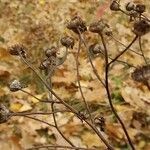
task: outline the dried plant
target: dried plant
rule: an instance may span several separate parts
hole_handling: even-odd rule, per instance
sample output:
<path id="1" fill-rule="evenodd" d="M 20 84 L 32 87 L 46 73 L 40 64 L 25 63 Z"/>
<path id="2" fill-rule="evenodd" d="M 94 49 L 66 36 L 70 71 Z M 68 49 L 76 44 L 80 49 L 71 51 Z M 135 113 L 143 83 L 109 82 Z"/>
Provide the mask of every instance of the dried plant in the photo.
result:
<path id="1" fill-rule="evenodd" d="M 19 112 L 17 113 L 9 111 L 2 103 L 0 106 L 0 123 L 4 123 L 12 117 L 17 116 L 23 116 L 46 124 L 57 129 L 57 130 L 62 137 L 68 144 L 68 146 L 58 145 L 44 145 L 36 146 L 29 149 L 52 148 L 61 148 L 81 150 L 94 150 L 97 148 L 85 148 L 77 147 L 69 138 L 64 135 L 59 126 L 57 119 L 56 113 L 60 112 L 64 113 L 69 111 L 71 113 L 85 124 L 89 126 L 91 130 L 95 132 L 105 145 L 107 149 L 112 150 L 116 148 L 104 137 L 102 133 L 105 132 L 105 117 L 96 117 L 92 115 L 91 109 L 84 95 L 83 89 L 80 82 L 79 59 L 82 44 L 84 45 L 89 62 L 97 79 L 106 91 L 107 96 L 110 107 L 112 112 L 121 126 L 127 139 L 127 141 L 131 149 L 134 150 L 135 148 L 134 144 L 131 139 L 126 127 L 126 126 L 113 105 L 109 80 L 109 71 L 114 68 L 112 66 L 115 62 L 124 64 L 135 69 L 131 76 L 135 81 L 144 83 L 150 90 L 150 84 L 149 86 L 150 76 L 150 67 L 142 49 L 141 38 L 150 31 L 150 23 L 149 19 L 142 14 L 145 10 L 145 4 L 140 4 L 128 3 L 126 6 L 126 10 L 121 9 L 119 1 L 113 0 L 110 5 L 110 9 L 113 11 L 117 11 L 117 13 L 123 13 L 129 17 L 129 22 L 133 20 L 133 38 L 127 46 L 123 44 L 117 39 L 113 35 L 113 33 L 110 29 L 110 25 L 108 25 L 106 20 L 101 19 L 92 23 L 87 28 L 85 21 L 79 16 L 74 16 L 67 24 L 67 28 L 75 33 L 78 37 L 78 48 L 76 54 L 76 75 L 78 86 L 85 108 L 85 112 L 81 112 L 77 110 L 71 105 L 57 95 L 57 93 L 53 90 L 52 77 L 55 73 L 56 68 L 63 64 L 67 57 L 68 49 L 73 49 L 75 44 L 74 38 L 67 35 L 61 38 L 60 43 L 67 49 L 63 57 L 59 58 L 57 54 L 59 52 L 59 48 L 53 46 L 49 48 L 44 51 L 45 58 L 41 61 L 39 68 L 35 68 L 30 62 L 27 56 L 28 50 L 24 45 L 20 44 L 13 45 L 8 48 L 10 54 L 13 55 L 19 56 L 24 63 L 33 71 L 43 84 L 46 88 L 49 95 L 46 101 L 38 98 L 30 93 L 24 90 L 24 86 L 17 80 L 12 81 L 9 87 L 10 91 L 14 92 L 21 91 L 37 99 L 41 103 L 48 103 L 51 107 L 51 112 Z M 136 67 L 133 65 L 123 61 L 119 59 L 126 51 L 130 51 L 141 57 L 146 63 L 141 67 Z M 109 36 L 113 40 L 125 48 L 120 52 L 113 58 L 109 56 L 109 51 L 106 39 Z M 102 77 L 98 74 L 97 69 L 94 65 L 92 59 L 96 56 L 101 57 L 105 61 L 104 68 L 104 77 Z M 86 38 L 83 34 L 88 31 L 98 35 L 100 38 L 102 44 L 98 43 L 94 43 L 89 46 Z M 51 115 L 53 116 L 54 124 L 41 120 L 31 115 Z M 138 40 L 141 53 L 135 51 L 130 48 Z M 66 108 L 63 110 L 56 109 L 56 105 L 62 105 Z M 42 70 L 44 76 L 41 75 L 39 70 Z"/>

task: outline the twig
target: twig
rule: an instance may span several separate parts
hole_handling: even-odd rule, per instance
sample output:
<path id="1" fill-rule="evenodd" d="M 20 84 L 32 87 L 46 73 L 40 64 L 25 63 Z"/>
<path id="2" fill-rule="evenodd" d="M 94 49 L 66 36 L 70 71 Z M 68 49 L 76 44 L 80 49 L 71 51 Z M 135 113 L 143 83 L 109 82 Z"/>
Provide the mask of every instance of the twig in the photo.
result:
<path id="1" fill-rule="evenodd" d="M 107 66 L 111 66 L 109 65 L 112 64 L 114 62 L 127 51 L 138 38 L 138 36 L 136 35 L 130 44 L 122 51 L 111 61 L 107 64 Z"/>
<path id="2" fill-rule="evenodd" d="M 139 47 L 142 54 L 144 60 L 147 65 L 148 63 L 145 56 L 142 48 L 141 37 L 140 35 L 138 40 L 139 42 Z"/>
<path id="3" fill-rule="evenodd" d="M 41 146 L 34 146 L 36 147 L 25 149 L 28 150 L 33 150 L 43 148 L 49 148 L 47 147 L 55 149 L 57 148 L 64 149 L 71 149 L 69 150 L 73 149 L 84 150 L 97 150 L 92 148 L 87 148 L 73 147 L 68 146 L 54 145 L 45 145 Z"/>
<path id="4" fill-rule="evenodd" d="M 81 41 L 79 37 L 79 44 L 76 58 L 76 63 L 77 77 L 77 81 L 80 93 L 81 93 L 81 96 L 85 105 L 87 111 L 89 115 L 91 122 L 94 123 L 93 121 L 89 107 L 89 105 L 87 103 L 82 90 L 80 82 L 79 68 L 79 57 L 81 46 Z"/>
<path id="5" fill-rule="evenodd" d="M 51 103 L 61 103 L 58 101 L 53 101 L 47 100 L 43 100 L 30 93 L 29 92 L 22 89 L 19 90 L 31 96 L 36 99 L 40 102 Z"/>
<path id="6" fill-rule="evenodd" d="M 117 119 L 120 123 L 127 138 L 130 145 L 132 149 L 133 150 L 135 149 L 129 135 L 125 126 L 123 122 L 116 111 L 113 105 L 111 96 L 109 88 L 108 77 L 109 68 L 110 64 L 118 59 L 127 49 L 128 48 L 132 45 L 137 38 L 138 37 L 134 38 L 134 39 L 128 47 L 118 55 L 109 63 L 108 60 L 108 52 L 104 38 L 102 34 L 99 34 L 101 38 L 103 44 L 105 55 L 105 64 L 106 62 L 105 67 L 105 82 L 107 95 L 111 109 Z"/>

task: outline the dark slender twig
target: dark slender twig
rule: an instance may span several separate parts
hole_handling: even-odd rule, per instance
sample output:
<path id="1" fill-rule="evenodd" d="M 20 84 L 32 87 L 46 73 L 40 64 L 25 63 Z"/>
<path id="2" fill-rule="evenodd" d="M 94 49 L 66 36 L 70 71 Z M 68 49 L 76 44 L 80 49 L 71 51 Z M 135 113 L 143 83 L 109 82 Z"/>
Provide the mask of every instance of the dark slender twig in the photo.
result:
<path id="1" fill-rule="evenodd" d="M 36 121 L 37 121 L 48 125 L 55 128 L 55 126 L 45 121 L 41 120 L 37 118 L 26 115 L 22 116 Z"/>
<path id="2" fill-rule="evenodd" d="M 55 126 L 60 135 L 64 138 L 66 142 L 70 144 L 72 147 L 76 147 L 68 138 L 67 139 L 63 133 L 62 133 L 57 124 L 57 122 L 56 118 L 55 113 L 51 114 L 53 115 L 53 118 Z M 52 103 L 51 106 L 52 111 L 56 111 L 54 109 L 54 103 Z"/>
<path id="3" fill-rule="evenodd" d="M 115 36 L 110 35 L 113 40 L 125 47 L 127 47 L 127 46 L 114 37 Z M 130 48 L 129 49 L 130 51 L 140 56 L 142 56 L 142 54 L 137 52 Z"/>
<path id="4" fill-rule="evenodd" d="M 84 38 L 83 38 L 81 33 L 79 31 L 79 37 L 80 39 L 83 43 L 87 50 L 87 52 L 89 60 L 90 63 L 94 73 L 100 83 L 105 87 L 105 85 L 98 73 L 97 70 L 93 64 L 89 51 L 88 46 L 87 47 L 85 40 L 84 42 Z"/>
<path id="5" fill-rule="evenodd" d="M 48 112 L 17 112 L 16 114 L 16 112 L 11 115 L 12 116 L 20 116 L 33 115 L 49 115 L 53 114 L 58 113 L 70 112 L 71 111 L 63 110 L 58 110 L 60 111 Z"/>
<path id="6" fill-rule="evenodd" d="M 108 78 L 109 68 L 110 65 L 108 64 L 110 64 L 119 58 L 126 50 L 126 49 L 120 53 L 120 54 L 115 57 L 115 59 L 111 61 L 111 63 L 108 62 L 108 52 L 104 38 L 102 33 L 100 34 L 99 34 L 101 38 L 103 44 L 105 55 L 105 64 L 106 62 L 105 67 L 105 82 L 107 95 L 111 109 L 117 119 L 121 125 L 123 130 L 125 134 L 132 149 L 133 150 L 135 150 L 134 146 L 132 142 L 125 126 L 123 122 L 116 111 L 113 105 L 111 96 L 109 88 Z M 132 44 L 129 44 L 128 48 L 132 45 L 137 38 L 137 37 L 130 43 Z"/>
<path id="7" fill-rule="evenodd" d="M 142 54 L 143 58 L 145 62 L 145 64 L 148 64 L 147 60 L 145 56 L 142 48 L 141 37 L 140 35 L 138 40 L 139 42 L 139 47 Z"/>
<path id="8" fill-rule="evenodd" d="M 136 35 L 130 44 L 122 51 L 111 61 L 107 64 L 109 66 L 114 62 L 127 51 L 138 38 L 138 36 Z"/>
<path id="9" fill-rule="evenodd" d="M 130 67 L 136 68 L 138 68 L 133 65 L 121 60 L 116 60 L 116 62 L 122 63 Z M 115 59 L 109 56 L 107 57 L 112 60 Z M 105 54 L 101 52 L 103 55 Z"/>
<path id="10" fill-rule="evenodd" d="M 88 120 L 84 120 L 97 134 L 99 137 L 105 144 L 110 150 L 113 150 L 113 148 L 106 140 L 103 136 L 97 129 L 98 128 L 94 128 L 96 127 L 92 125 L 94 124 L 91 124 Z M 86 49 L 88 50 L 88 48 L 85 41 L 84 42 L 84 38 L 83 38 L 81 33 L 79 31 L 79 36 L 83 43 Z M 95 76 L 100 76 L 98 74 Z M 97 73 L 96 71 L 95 73 Z"/>
<path id="11" fill-rule="evenodd" d="M 88 103 L 87 103 L 83 93 L 82 88 L 80 82 L 79 68 L 79 57 L 81 46 L 81 41 L 79 37 L 79 44 L 76 58 L 76 63 L 77 77 L 77 81 L 80 93 L 81 93 L 81 96 L 85 105 L 87 111 L 89 115 L 91 122 L 94 123 L 92 118 Z"/>
<path id="12" fill-rule="evenodd" d="M 30 93 L 29 92 L 22 89 L 19 90 L 31 96 L 36 99 L 40 102 L 51 103 L 61 103 L 58 101 L 53 101 L 47 100 L 43 100 Z"/>
<path id="13" fill-rule="evenodd" d="M 55 149 L 59 148 L 60 149 L 66 149 L 64 150 L 69 149 L 71 150 L 72 149 L 85 150 L 97 150 L 93 148 L 87 148 L 73 147 L 68 146 L 54 145 L 43 145 L 41 146 L 34 146 L 36 147 L 25 149 L 28 150 L 33 150 L 43 148 L 47 148 L 47 147 Z"/>

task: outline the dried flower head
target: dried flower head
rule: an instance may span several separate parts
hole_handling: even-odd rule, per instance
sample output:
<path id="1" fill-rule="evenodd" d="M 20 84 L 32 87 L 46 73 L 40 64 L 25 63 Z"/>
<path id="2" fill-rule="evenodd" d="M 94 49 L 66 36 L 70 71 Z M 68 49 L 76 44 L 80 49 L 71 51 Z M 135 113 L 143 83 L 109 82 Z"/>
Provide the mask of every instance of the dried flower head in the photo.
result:
<path id="1" fill-rule="evenodd" d="M 17 80 L 13 80 L 9 85 L 9 87 L 10 91 L 15 92 L 21 90 L 23 88 L 25 87 L 21 85 L 23 84 L 19 83 L 21 82 Z"/>
<path id="2" fill-rule="evenodd" d="M 128 2 L 126 5 L 126 9 L 127 11 L 131 11 L 135 9 L 135 4 L 132 2 Z"/>
<path id="3" fill-rule="evenodd" d="M 5 105 L 1 104 L 0 105 L 0 124 L 3 123 L 7 122 L 7 121 L 10 117 L 10 113 L 9 109 L 7 109 Z"/>
<path id="4" fill-rule="evenodd" d="M 80 31 L 82 33 L 88 30 L 87 29 L 85 22 L 78 16 L 76 16 L 74 17 L 68 22 L 67 27 L 69 29 L 73 31 L 78 34 L 79 34 Z"/>
<path id="5" fill-rule="evenodd" d="M 145 12 L 146 6 L 143 4 L 137 4 L 135 8 L 136 11 L 140 13 L 141 13 Z"/>
<path id="6" fill-rule="evenodd" d="M 26 52 L 27 48 L 21 44 L 17 44 L 10 46 L 8 49 L 9 53 L 12 55 L 20 55 L 25 58 L 26 58 Z"/>
<path id="7" fill-rule="evenodd" d="M 146 65 L 148 66 L 143 66 L 137 69 L 135 69 L 135 70 L 132 74 L 131 76 L 133 80 L 140 82 L 142 82 L 146 80 L 149 80 L 150 78 L 150 65 Z"/>
<path id="8" fill-rule="evenodd" d="M 118 2 L 115 0 L 114 0 L 111 2 L 110 9 L 110 10 L 115 11 L 119 11 L 120 10 L 120 6 Z"/>
<path id="9" fill-rule="evenodd" d="M 110 27 L 109 26 L 105 21 L 101 19 L 101 20 L 91 23 L 89 27 L 89 31 L 96 33 L 101 33 L 106 27 Z"/>
<path id="10" fill-rule="evenodd" d="M 56 54 L 58 50 L 56 47 L 52 46 L 52 47 L 45 50 L 45 54 L 48 58 L 54 56 L 52 57 L 56 57 Z"/>
<path id="11" fill-rule="evenodd" d="M 74 39 L 73 38 L 69 36 L 64 36 L 66 37 L 61 38 L 61 44 L 67 48 L 72 48 L 73 50 L 74 43 Z"/>
<path id="12" fill-rule="evenodd" d="M 133 32 L 137 35 L 140 36 L 144 35 L 150 31 L 150 23 L 148 21 L 144 20 L 140 20 L 140 21 L 134 23 L 134 28 Z"/>
<path id="13" fill-rule="evenodd" d="M 94 54 L 98 54 L 101 53 L 102 48 L 101 48 L 100 44 L 96 43 L 95 43 L 91 45 L 90 44 L 89 49 L 90 53 L 94 55 Z"/>

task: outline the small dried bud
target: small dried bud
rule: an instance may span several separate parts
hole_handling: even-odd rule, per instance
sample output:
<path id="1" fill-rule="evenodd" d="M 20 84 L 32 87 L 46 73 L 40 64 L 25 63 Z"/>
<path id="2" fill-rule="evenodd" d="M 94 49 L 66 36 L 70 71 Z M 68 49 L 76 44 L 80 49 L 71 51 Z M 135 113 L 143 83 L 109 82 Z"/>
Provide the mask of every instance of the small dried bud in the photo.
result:
<path id="1" fill-rule="evenodd" d="M 101 53 L 101 49 L 102 50 L 100 45 L 97 43 L 90 45 L 89 50 L 91 54 L 97 54 Z"/>
<path id="2" fill-rule="evenodd" d="M 135 4 L 132 2 L 128 2 L 126 6 L 126 10 L 129 11 L 136 9 L 135 8 Z"/>
<path id="3" fill-rule="evenodd" d="M 66 37 L 61 38 L 61 44 L 67 48 L 71 48 L 70 47 L 73 49 L 74 43 L 74 39 L 73 38 L 69 36 L 64 36 Z"/>
<path id="4" fill-rule="evenodd" d="M 24 88 L 18 80 L 13 80 L 9 85 L 9 87 L 10 91 L 15 92 L 21 90 L 23 88 Z"/>
<path id="5" fill-rule="evenodd" d="M 150 23 L 149 23 L 145 20 L 141 20 L 139 21 L 134 23 L 134 30 L 133 31 L 136 35 L 141 36 L 149 32 L 150 30 Z"/>
<path id="6" fill-rule="evenodd" d="M 145 12 L 146 6 L 143 4 L 137 4 L 135 10 L 140 13 L 141 13 Z"/>
<path id="7" fill-rule="evenodd" d="M 56 54 L 58 50 L 57 48 L 53 46 L 54 47 L 49 48 L 45 50 L 45 54 L 48 58 L 54 56 L 52 57 L 56 57 Z"/>
<path id="8" fill-rule="evenodd" d="M 3 123 L 7 122 L 7 121 L 10 117 L 10 113 L 9 109 L 7 109 L 5 105 L 1 104 L 0 105 L 0 124 Z"/>
<path id="9" fill-rule="evenodd" d="M 67 27 L 69 29 L 73 31 L 78 34 L 79 34 L 79 31 L 82 33 L 88 30 L 87 29 L 85 22 L 78 16 L 76 16 L 72 18 L 71 21 L 68 22 Z"/>
<path id="10" fill-rule="evenodd" d="M 110 10 L 115 11 L 119 11 L 120 10 L 120 6 L 118 2 L 115 0 L 113 0 L 110 6 Z"/>
<path id="11" fill-rule="evenodd" d="M 135 70 L 131 75 L 132 79 L 139 82 L 144 82 L 142 81 L 149 80 L 150 78 L 150 65 L 146 65 L 148 66 L 143 66 L 137 69 L 135 69 Z"/>
<path id="12" fill-rule="evenodd" d="M 26 47 L 20 44 L 15 44 L 17 45 L 14 45 L 8 48 L 10 54 L 13 55 L 22 55 L 25 59 L 26 57 L 26 49 L 27 51 Z"/>
<path id="13" fill-rule="evenodd" d="M 48 60 L 47 58 L 43 60 L 40 65 L 39 69 L 42 70 L 47 70 L 49 68 L 50 64 L 49 58 Z"/>
<path id="14" fill-rule="evenodd" d="M 89 27 L 89 31 L 96 33 L 100 33 L 107 27 L 109 27 L 107 23 L 104 22 L 104 20 L 99 20 L 99 21 L 91 23 Z"/>

